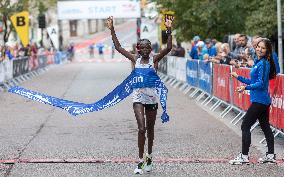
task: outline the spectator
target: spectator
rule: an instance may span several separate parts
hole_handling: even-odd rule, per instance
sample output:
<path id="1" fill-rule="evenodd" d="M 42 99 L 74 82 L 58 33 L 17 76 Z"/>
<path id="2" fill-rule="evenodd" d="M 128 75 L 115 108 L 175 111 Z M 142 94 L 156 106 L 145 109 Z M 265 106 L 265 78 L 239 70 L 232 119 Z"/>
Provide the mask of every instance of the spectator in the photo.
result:
<path id="1" fill-rule="evenodd" d="M 211 57 L 213 57 L 217 55 L 217 52 L 215 46 L 213 46 L 211 40 L 210 39 L 206 39 L 205 41 L 206 47 L 205 46 L 206 52 L 204 53 L 209 53 L 207 54 Z"/>
<path id="2" fill-rule="evenodd" d="M 10 60 L 11 60 L 15 57 L 12 55 L 11 48 L 12 47 L 7 46 L 6 45 L 5 54 L 5 59 L 6 57 Z"/>
<path id="3" fill-rule="evenodd" d="M 200 41 L 200 37 L 198 36 L 194 36 L 191 50 L 189 54 L 189 56 L 193 59 L 198 59 L 198 53 L 196 44 Z"/>
<path id="4" fill-rule="evenodd" d="M 62 51 L 63 49 L 63 37 L 61 33 L 59 36 L 59 50 Z"/>
<path id="5" fill-rule="evenodd" d="M 223 43 L 221 47 L 222 49 L 222 53 L 221 55 L 222 57 L 220 61 L 221 64 L 225 64 L 230 65 L 232 60 L 232 56 L 230 50 L 229 44 L 228 43 L 224 43 L 224 45 Z"/>
<path id="6" fill-rule="evenodd" d="M 279 74 L 280 72 L 280 67 L 277 53 L 274 51 L 273 52 L 273 58 L 276 69 L 276 74 Z"/>
<path id="7" fill-rule="evenodd" d="M 3 56 L 3 52 L 2 49 L 3 51 L 3 46 L 1 44 L 0 47 L 0 62 L 4 60 Z"/>
<path id="8" fill-rule="evenodd" d="M 210 41 L 212 42 L 212 46 L 214 46 L 218 43 L 217 39 L 214 38 Z"/>
<path id="9" fill-rule="evenodd" d="M 252 67 L 254 63 L 254 58 L 253 60 L 252 54 L 250 48 L 246 48 L 245 50 L 245 54 L 246 62 L 243 62 L 243 65 L 241 66 L 251 68 Z"/>
<path id="10" fill-rule="evenodd" d="M 13 55 L 15 58 L 19 57 L 19 47 L 18 43 L 16 43 L 13 50 Z"/>
<path id="11" fill-rule="evenodd" d="M 158 42 L 155 42 L 152 46 L 153 51 L 154 53 L 158 53 L 159 51 L 159 46 Z"/>
<path id="12" fill-rule="evenodd" d="M 194 36 L 193 41 L 192 47 L 193 47 L 200 41 L 200 37 L 198 36 Z"/>
<path id="13" fill-rule="evenodd" d="M 173 56 L 177 56 L 177 49 L 176 51 L 177 47 L 175 44 L 173 44 L 172 49 L 170 55 Z"/>
<path id="14" fill-rule="evenodd" d="M 247 46 L 247 41 L 248 39 L 246 35 L 240 34 L 237 40 L 236 41 L 236 47 L 232 53 L 230 54 L 232 55 L 234 59 L 241 61 L 242 61 L 242 60 L 244 57 L 244 51 Z"/>
<path id="15" fill-rule="evenodd" d="M 36 43 L 33 42 L 30 48 L 31 52 L 31 60 L 32 68 L 34 69 L 38 67 L 38 63 L 37 56 L 38 49 Z"/>
<path id="16" fill-rule="evenodd" d="M 259 36 L 253 36 L 252 41 L 252 47 L 249 49 L 252 56 L 253 61 L 255 59 L 257 59 L 256 53 L 255 50 L 256 52 L 257 43 L 260 41 L 261 37 Z"/>
<path id="17" fill-rule="evenodd" d="M 67 50 L 68 52 L 68 56 L 69 54 L 68 59 L 68 60 L 73 61 L 74 55 L 75 54 L 74 45 L 73 43 L 70 43 Z"/>
<path id="18" fill-rule="evenodd" d="M 207 53 L 203 51 L 205 51 L 204 48 L 205 45 L 203 41 L 200 41 L 196 44 L 197 48 L 197 58 L 193 58 L 196 59 L 203 60 L 203 55 Z"/>
<path id="19" fill-rule="evenodd" d="M 111 52 L 112 60 L 114 58 L 115 54 L 115 48 L 114 44 L 112 44 L 111 48 Z"/>
<path id="20" fill-rule="evenodd" d="M 239 50 L 239 54 L 243 54 L 245 49 L 247 46 L 248 39 L 246 35 L 242 34 L 239 36 L 239 47 L 240 45 Z"/>
<path id="21" fill-rule="evenodd" d="M 89 57 L 92 58 L 94 57 L 94 44 L 90 44 L 89 49 Z"/>
<path id="22" fill-rule="evenodd" d="M 103 43 L 99 43 L 95 46 L 97 47 L 100 58 L 103 59 L 104 57 L 104 47 L 105 47 Z"/>
<path id="23" fill-rule="evenodd" d="M 181 57 L 185 57 L 185 50 L 181 45 L 178 41 L 177 46 L 174 53 L 175 55 L 173 56 Z"/>
<path id="24" fill-rule="evenodd" d="M 204 54 L 203 57 L 203 61 L 206 63 L 210 61 L 209 55 L 208 54 Z"/>
<path id="25" fill-rule="evenodd" d="M 240 34 L 238 33 L 234 35 L 232 49 L 233 51 L 237 48 L 239 44 L 238 45 L 239 41 L 238 43 Z"/>

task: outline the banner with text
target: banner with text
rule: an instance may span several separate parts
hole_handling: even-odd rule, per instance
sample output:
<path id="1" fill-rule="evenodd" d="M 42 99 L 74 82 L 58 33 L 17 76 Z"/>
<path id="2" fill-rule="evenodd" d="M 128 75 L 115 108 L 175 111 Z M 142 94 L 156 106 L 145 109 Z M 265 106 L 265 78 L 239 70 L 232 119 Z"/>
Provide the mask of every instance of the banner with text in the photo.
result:
<path id="1" fill-rule="evenodd" d="M 120 0 L 116 0 L 118 1 L 58 1 L 57 5 L 58 17 L 59 20 L 78 19 L 105 19 L 109 17 L 109 16 L 113 16 L 115 18 L 139 18 L 141 17 L 140 8 L 140 1 Z"/>

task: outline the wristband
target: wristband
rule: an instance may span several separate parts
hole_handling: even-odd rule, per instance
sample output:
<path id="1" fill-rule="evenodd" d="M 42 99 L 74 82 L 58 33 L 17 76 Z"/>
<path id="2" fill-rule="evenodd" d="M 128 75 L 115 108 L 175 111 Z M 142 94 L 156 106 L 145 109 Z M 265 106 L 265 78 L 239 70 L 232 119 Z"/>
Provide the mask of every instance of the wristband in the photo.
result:
<path id="1" fill-rule="evenodd" d="M 172 33 L 171 30 L 166 30 L 166 34 L 170 35 Z"/>

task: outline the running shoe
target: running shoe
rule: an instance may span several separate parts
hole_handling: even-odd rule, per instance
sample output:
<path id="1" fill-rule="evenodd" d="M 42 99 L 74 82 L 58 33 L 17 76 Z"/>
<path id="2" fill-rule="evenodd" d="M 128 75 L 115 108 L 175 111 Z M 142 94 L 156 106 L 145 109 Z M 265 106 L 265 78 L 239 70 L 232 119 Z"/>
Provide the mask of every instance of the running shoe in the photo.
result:
<path id="1" fill-rule="evenodd" d="M 147 173 L 148 172 L 152 171 L 153 167 L 153 165 L 152 156 L 151 156 L 147 154 L 146 156 L 144 169 Z"/>
<path id="2" fill-rule="evenodd" d="M 276 163 L 276 155 L 274 154 L 270 154 L 266 153 L 266 155 L 264 157 L 260 158 L 259 158 L 258 162 L 261 163 Z"/>
<path id="3" fill-rule="evenodd" d="M 134 171 L 135 174 L 143 174 L 143 172 L 144 162 L 139 162 Z"/>
<path id="4" fill-rule="evenodd" d="M 249 164 L 249 159 L 248 155 L 243 155 L 242 153 L 238 153 L 240 154 L 234 159 L 229 161 L 230 164 L 232 165 L 236 165 Z"/>

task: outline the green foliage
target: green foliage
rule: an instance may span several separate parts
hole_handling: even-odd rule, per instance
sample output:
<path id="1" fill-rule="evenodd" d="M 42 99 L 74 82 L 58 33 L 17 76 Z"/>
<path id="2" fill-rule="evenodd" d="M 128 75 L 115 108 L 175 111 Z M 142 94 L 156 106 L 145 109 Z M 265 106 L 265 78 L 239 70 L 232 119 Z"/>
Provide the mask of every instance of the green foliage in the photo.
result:
<path id="1" fill-rule="evenodd" d="M 0 0 L 0 20 L 3 24 L 3 30 L 4 44 L 7 42 L 10 34 L 14 29 L 12 24 L 10 21 L 10 17 L 16 13 L 18 13 L 24 10 L 29 11 L 35 11 L 33 10 L 38 9 L 40 14 L 41 14 L 45 13 L 48 9 L 48 7 L 53 7 L 56 5 L 57 1 L 58 0 L 18 0 L 18 2 L 16 3 L 12 3 L 11 0 Z M 30 14 L 33 15 L 35 14 Z"/>
<path id="2" fill-rule="evenodd" d="M 37 2 L 39 3 L 38 6 L 39 14 L 41 15 L 45 13 L 48 9 L 44 4 L 42 1 Z"/>
<path id="3" fill-rule="evenodd" d="M 252 35 L 258 35 L 266 37 L 271 37 L 277 30 L 277 7 L 276 0 L 271 1 L 267 0 L 263 1 L 259 1 L 258 6 L 258 8 L 251 12 L 251 14 L 247 19 L 245 24 L 246 28 L 246 33 Z"/>
<path id="4" fill-rule="evenodd" d="M 236 33 L 243 33 L 251 35 L 259 34 L 260 35 L 269 37 L 273 35 L 277 30 L 276 5 L 276 0 L 235 0 L 159 0 L 155 0 L 161 9 L 167 9 L 175 11 L 175 19 L 174 26 L 177 32 L 177 39 L 187 41 L 191 40 L 194 35 L 199 35 L 204 39 L 208 37 L 213 37 L 222 40 L 223 36 Z M 282 8 L 283 10 L 283 3 Z"/>
<path id="5" fill-rule="evenodd" d="M 8 40 L 8 38 L 12 30 L 13 31 L 14 29 L 12 24 L 10 21 L 10 17 L 14 14 L 18 12 L 20 12 L 24 10 L 27 10 L 29 2 L 28 0 L 22 0 L 17 3 L 12 3 L 11 0 L 4 0 L 0 1 L 0 18 L 3 24 L 3 30 L 4 36 L 3 34 L 4 41 L 4 45 Z"/>

